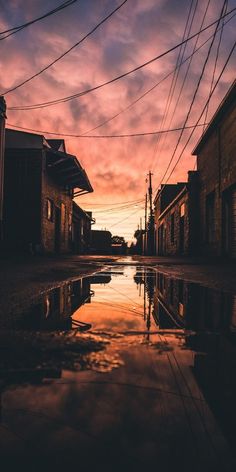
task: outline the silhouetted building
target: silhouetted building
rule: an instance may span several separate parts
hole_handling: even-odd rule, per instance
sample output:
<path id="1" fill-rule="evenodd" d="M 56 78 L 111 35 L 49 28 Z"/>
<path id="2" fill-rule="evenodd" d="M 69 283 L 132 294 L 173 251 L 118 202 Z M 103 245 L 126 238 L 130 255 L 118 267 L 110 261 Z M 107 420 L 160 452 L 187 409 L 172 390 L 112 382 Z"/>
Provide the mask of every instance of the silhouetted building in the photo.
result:
<path id="1" fill-rule="evenodd" d="M 24 317 L 20 317 L 16 327 L 27 330 L 45 331 L 58 330 L 68 330 L 81 327 L 86 329 L 86 324 L 71 317 L 83 304 L 91 302 L 91 297 L 93 293 L 90 289 L 90 277 L 85 277 L 72 282 L 68 282 L 64 283 L 58 287 L 51 290 L 46 293 L 41 301 L 31 306 L 29 311 L 25 310 Z"/>
<path id="2" fill-rule="evenodd" d="M 205 254 L 222 255 L 227 255 L 236 259 L 236 80 L 231 87 L 221 103 L 193 152 L 197 157 L 197 166 L 199 173 L 199 188 L 200 218 L 201 223 L 200 230 L 200 246 L 201 252 Z"/>
<path id="3" fill-rule="evenodd" d="M 155 236 L 156 249 L 155 251 L 157 255 L 187 255 L 197 252 L 198 242 L 198 173 L 193 171 L 189 173 L 189 178 L 188 182 L 175 184 L 163 185 L 157 194 L 154 200 Z"/>
<path id="4" fill-rule="evenodd" d="M 236 298 L 233 294 L 222 292 L 219 290 L 203 286 L 199 284 L 189 282 L 182 279 L 173 278 L 161 272 L 157 272 L 156 276 L 145 274 L 145 286 L 150 294 L 150 283 L 154 283 L 153 312 L 153 317 L 156 323 L 161 329 L 176 328 L 185 328 L 199 332 L 221 332 L 236 333 Z"/>
<path id="5" fill-rule="evenodd" d="M 74 202 L 73 203 L 72 226 L 72 249 L 73 253 L 78 254 L 87 254 L 90 252 L 91 242 L 91 225 L 95 223 L 95 221 L 92 217 L 92 212 L 86 212 L 81 208 Z"/>
<path id="6" fill-rule="evenodd" d="M 110 232 L 106 230 L 92 230 L 91 233 L 91 253 L 96 254 L 111 254 L 111 248 L 112 236 Z"/>
<path id="7" fill-rule="evenodd" d="M 86 173 L 75 156 L 66 153 L 64 140 L 47 140 L 41 135 L 12 130 L 6 130 L 5 175 L 4 202 L 4 244 L 7 249 L 20 251 L 46 253 L 66 253 L 71 251 L 72 229 L 72 198 L 82 193 L 93 192 L 93 190 Z"/>

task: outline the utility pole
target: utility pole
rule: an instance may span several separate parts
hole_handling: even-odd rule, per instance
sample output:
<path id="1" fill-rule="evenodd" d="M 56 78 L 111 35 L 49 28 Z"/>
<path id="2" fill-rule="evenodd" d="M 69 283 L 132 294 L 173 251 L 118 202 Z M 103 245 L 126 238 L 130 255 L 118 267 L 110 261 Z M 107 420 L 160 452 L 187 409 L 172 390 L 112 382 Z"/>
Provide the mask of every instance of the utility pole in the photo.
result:
<path id="1" fill-rule="evenodd" d="M 147 192 L 145 195 L 145 226 L 144 243 L 143 254 L 146 255 L 147 251 Z"/>
<path id="2" fill-rule="evenodd" d="M 153 214 L 152 203 L 152 175 L 153 175 L 150 170 L 149 173 L 149 190 L 148 188 L 149 194 L 149 200 L 150 218 Z"/>
<path id="3" fill-rule="evenodd" d="M 153 175 L 150 170 L 148 174 L 149 182 L 149 186 L 148 190 L 149 196 L 149 217 L 147 235 L 147 246 L 148 250 L 147 251 L 148 255 L 153 255 L 154 253 L 154 221 L 152 203 L 152 175 Z"/>

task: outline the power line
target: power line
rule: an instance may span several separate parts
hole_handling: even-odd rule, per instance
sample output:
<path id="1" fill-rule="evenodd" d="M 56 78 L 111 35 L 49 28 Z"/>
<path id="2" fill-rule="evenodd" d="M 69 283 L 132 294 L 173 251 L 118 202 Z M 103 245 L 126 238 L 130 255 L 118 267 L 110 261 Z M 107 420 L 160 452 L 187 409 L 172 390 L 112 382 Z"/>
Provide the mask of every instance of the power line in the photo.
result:
<path id="1" fill-rule="evenodd" d="M 120 205 L 130 203 L 136 203 L 140 201 L 142 201 L 142 199 L 138 200 L 132 200 L 120 202 L 114 203 L 103 203 L 93 202 L 95 203 L 89 202 L 83 202 L 83 205 L 91 206 L 98 205 L 102 206 L 113 205 Z"/>
<path id="2" fill-rule="evenodd" d="M 110 214 L 113 213 L 124 212 L 131 209 L 133 207 L 138 208 L 140 207 L 141 209 L 141 201 L 140 204 L 131 204 L 128 206 L 112 208 L 102 209 L 97 209 L 99 210 L 94 209 L 93 212 L 95 214 L 102 213 L 106 213 Z"/>
<path id="3" fill-rule="evenodd" d="M 160 80 L 154 84 L 151 88 L 148 89 L 142 94 L 133 101 L 129 103 L 129 105 L 124 108 L 114 115 L 92 128 L 80 134 L 88 134 L 93 131 L 94 131 L 99 128 L 110 122 L 131 108 L 142 99 L 151 92 L 158 86 L 171 76 L 179 68 L 186 62 L 204 46 L 213 37 L 213 34 L 206 40 L 197 48 L 186 58 L 177 66 L 176 66 L 174 70 L 169 73 Z M 225 20 L 225 25 L 233 19 L 236 14 L 234 13 L 226 22 Z M 223 26 L 222 26 L 217 30 L 222 30 Z"/>
<path id="4" fill-rule="evenodd" d="M 180 71 L 180 66 L 183 60 L 187 44 L 185 43 L 183 48 L 181 47 L 179 51 L 179 54 L 177 58 L 175 71 L 173 76 L 169 90 L 168 96 L 166 102 L 161 124 L 161 129 L 163 129 L 165 125 L 168 115 L 171 103 L 172 102 L 178 79 Z M 188 26 L 194 4 L 194 0 L 192 0 L 190 6 L 184 31 L 183 35 L 183 39 L 184 39 L 187 31 L 187 39 L 189 37 L 196 12 L 198 4 L 198 0 L 196 1 L 191 21 L 189 27 Z M 153 156 L 152 169 L 153 171 L 153 163 L 158 150 L 160 156 L 165 142 L 166 134 L 163 140 L 161 135 L 157 137 L 157 139 L 154 148 Z M 200 28 L 201 29 L 203 25 L 201 25 Z M 170 122 L 169 127 L 170 129 Z M 188 33 L 187 30 L 188 28 Z"/>
<path id="5" fill-rule="evenodd" d="M 196 52 L 198 40 L 199 40 L 199 35 L 195 38 L 195 43 L 193 47 L 193 51 L 186 69 L 184 77 L 179 92 L 174 108 L 172 112 L 171 117 L 169 123 L 169 128 L 170 128 L 175 115 L 176 110 L 181 97 L 184 86 L 189 73 L 190 68 L 193 58 L 194 53 Z M 208 0 L 204 14 L 201 22 L 200 29 L 203 27 L 204 23 L 211 0 Z M 167 135 L 165 135 L 162 144 L 159 154 L 159 157 L 161 157 L 163 149 L 165 143 L 165 139 Z M 156 167 L 156 162 L 155 165 L 151 168 L 153 168 L 153 171 Z M 212 38 L 214 35 L 213 33 Z"/>
<path id="6" fill-rule="evenodd" d="M 14 34 L 15 34 L 29 26 L 62 10 L 70 6 L 79 0 L 69 0 L 65 2 L 64 2 L 57 7 L 55 9 L 51 10 L 45 14 L 25 23 L 8 29 L 0 32 L 0 36 L 5 35 L 4 37 L 0 37 L 0 41 L 1 41 Z"/>
<path id="7" fill-rule="evenodd" d="M 216 55 L 213 70 L 212 77 L 211 81 L 209 94 L 210 94 L 214 83 L 215 76 L 216 70 L 219 54 L 220 48 L 223 32 L 224 24 L 224 20 L 222 20 L 223 27 L 222 28 L 220 32 L 219 39 L 216 51 Z M 225 11 L 227 11 L 228 4 L 228 0 L 226 0 L 225 5 Z M 206 108 L 205 121 L 207 120 L 208 111 L 208 107 Z M 204 126 L 203 131 L 204 133 L 205 128 Z"/>
<path id="8" fill-rule="evenodd" d="M 227 59 L 222 69 L 208 98 L 197 121 L 196 123 L 196 127 L 197 125 L 201 119 L 205 111 L 208 106 L 212 96 L 224 72 L 236 47 L 236 41 L 235 41 L 233 46 L 231 49 Z M 163 190 L 170 178 L 178 164 L 183 154 L 193 135 L 196 128 L 193 128 L 193 129 L 179 156 L 166 181 L 159 193 L 159 196 L 163 191 Z M 155 192 L 158 190 L 159 184 L 155 191 Z"/>
<path id="9" fill-rule="evenodd" d="M 32 76 L 5 92 L 4 95 L 5 95 L 16 90 L 27 83 L 34 79 L 47 70 L 64 57 L 83 42 L 91 35 L 103 24 L 119 10 L 127 1 L 128 0 L 125 0 L 108 15 L 102 20 L 90 31 L 80 40 L 50 63 Z"/>
<path id="10" fill-rule="evenodd" d="M 122 223 L 135 214 L 139 211 L 141 210 L 139 209 L 137 210 L 136 210 L 130 214 L 126 217 L 111 225 L 108 226 L 111 228 L 117 225 Z M 144 208 L 145 207 L 141 208 L 144 209 Z"/>
<path id="11" fill-rule="evenodd" d="M 68 137 L 83 138 L 88 139 L 90 138 L 95 139 L 116 138 L 125 138 L 132 137 L 149 136 L 167 133 L 170 132 L 181 131 L 184 129 L 190 129 L 196 125 L 191 125 L 183 127 L 174 128 L 166 130 L 161 130 L 163 131 L 158 130 L 150 132 L 130 133 L 125 134 L 109 135 L 81 135 L 51 132 L 43 130 L 38 130 L 24 127 L 8 123 L 7 125 L 26 130 L 31 131 L 32 131 L 44 134 L 50 134 L 60 136 Z M 197 126 L 205 126 L 205 123 L 202 123 Z"/>
<path id="12" fill-rule="evenodd" d="M 161 182 L 162 182 L 166 175 L 168 171 L 173 160 L 180 142 L 183 135 L 184 129 L 189 118 L 195 99 L 201 82 L 204 74 L 207 63 L 209 59 L 210 55 L 214 42 L 217 32 L 217 26 L 216 28 L 213 37 L 206 56 L 200 75 L 193 95 L 188 111 L 186 117 L 184 121 L 183 129 L 182 129 L 173 152 L 166 169 L 162 178 L 161 177 Z M 219 19 L 218 20 L 218 24 L 221 20 L 223 11 L 224 11 L 225 4 L 226 0 L 225 0 L 221 11 L 221 15 Z M 195 127 L 192 128 L 195 129 Z"/>
<path id="13" fill-rule="evenodd" d="M 53 100 L 45 102 L 38 103 L 26 106 L 9 107 L 10 110 L 30 110 L 34 109 L 43 108 L 66 102 L 82 96 L 94 91 L 102 88 L 123 78 L 141 69 L 172 52 L 185 43 L 196 37 L 198 34 L 202 33 L 207 30 L 214 25 L 219 22 L 219 17 L 218 19 L 214 21 L 191 36 L 182 42 L 174 46 L 166 51 L 138 66 L 120 75 L 101 84 L 91 88 L 75 94 L 58 99 Z M 13 88 L 4 93 L 6 94 L 10 92 L 17 89 L 40 73 L 49 68 L 50 66 L 56 62 L 54 61 L 44 69 L 38 73 L 31 77 L 27 79 Z M 236 7 L 227 12 L 226 12 L 224 16 L 220 18 L 226 17 L 236 10 Z M 59 57 L 55 60 L 58 61 Z M 74 45 L 70 50 L 73 49 Z M 122 3 L 120 7 L 123 5 Z M 64 56 L 62 55 L 60 58 Z"/>

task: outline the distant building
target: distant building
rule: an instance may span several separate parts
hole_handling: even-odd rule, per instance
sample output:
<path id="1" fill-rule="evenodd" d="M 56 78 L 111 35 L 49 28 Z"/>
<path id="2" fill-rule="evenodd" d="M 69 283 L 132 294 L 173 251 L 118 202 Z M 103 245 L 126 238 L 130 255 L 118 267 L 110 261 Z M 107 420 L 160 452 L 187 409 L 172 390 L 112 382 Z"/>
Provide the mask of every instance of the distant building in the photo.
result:
<path id="1" fill-rule="evenodd" d="M 157 194 L 154 200 L 155 245 L 155 249 L 156 255 L 187 255 L 197 252 L 198 242 L 197 232 L 198 228 L 198 205 L 197 201 L 198 195 L 198 176 L 197 172 L 189 172 L 189 178 L 188 182 L 175 184 L 163 185 Z"/>
<path id="2" fill-rule="evenodd" d="M 92 230 L 91 233 L 91 253 L 96 254 L 111 254 L 111 250 L 112 236 L 110 232 L 106 230 Z"/>
<path id="3" fill-rule="evenodd" d="M 87 254 L 90 252 L 91 242 L 91 225 L 95 223 L 95 221 L 92 217 L 92 212 L 86 212 L 81 208 L 73 201 L 72 224 L 72 249 L 73 253 L 78 254 Z"/>
<path id="4" fill-rule="evenodd" d="M 221 103 L 193 152 L 197 157 L 197 166 L 199 173 L 199 194 L 200 216 L 201 225 L 200 228 L 200 249 L 203 254 L 210 254 L 219 256 L 226 255 L 236 259 L 236 80 L 231 87 Z"/>
<path id="5" fill-rule="evenodd" d="M 7 250 L 46 253 L 67 253 L 71 251 L 72 239 L 72 203 L 73 197 L 82 193 L 92 192 L 93 190 L 86 173 L 75 156 L 66 153 L 64 140 L 47 140 L 41 135 L 6 129 L 6 136 L 4 195 L 4 244 Z"/>

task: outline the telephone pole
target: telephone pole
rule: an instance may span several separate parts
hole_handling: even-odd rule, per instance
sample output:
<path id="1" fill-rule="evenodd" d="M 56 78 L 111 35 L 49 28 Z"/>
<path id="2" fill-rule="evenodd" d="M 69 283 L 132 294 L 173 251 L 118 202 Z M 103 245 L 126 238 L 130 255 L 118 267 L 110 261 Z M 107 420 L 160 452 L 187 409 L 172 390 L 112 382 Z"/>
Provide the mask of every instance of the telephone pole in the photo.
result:
<path id="1" fill-rule="evenodd" d="M 147 253 L 147 192 L 145 195 L 145 225 L 144 229 L 145 229 L 144 237 L 144 241 L 143 254 L 146 255 Z"/>
<path id="2" fill-rule="evenodd" d="M 149 196 L 149 216 L 147 234 L 147 254 L 149 255 L 153 255 L 154 253 L 154 220 L 152 202 L 152 175 L 153 175 L 150 170 L 148 174 L 149 182 L 149 186 L 148 190 Z"/>
<path id="3" fill-rule="evenodd" d="M 149 194 L 149 202 L 150 218 L 153 214 L 152 203 L 152 175 L 153 175 L 150 170 L 149 173 L 149 190 L 148 188 Z"/>

